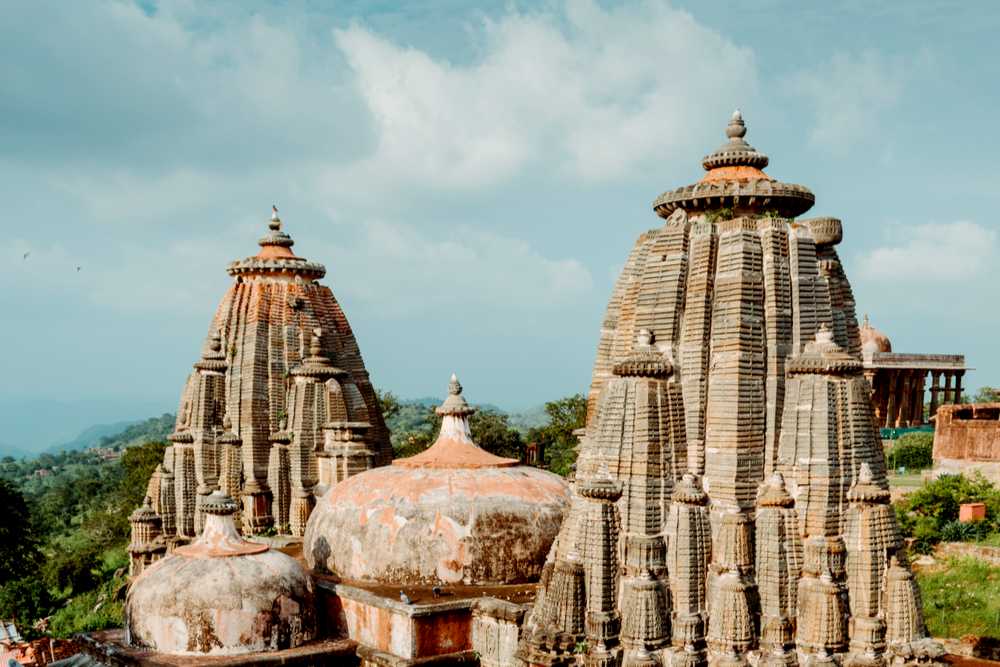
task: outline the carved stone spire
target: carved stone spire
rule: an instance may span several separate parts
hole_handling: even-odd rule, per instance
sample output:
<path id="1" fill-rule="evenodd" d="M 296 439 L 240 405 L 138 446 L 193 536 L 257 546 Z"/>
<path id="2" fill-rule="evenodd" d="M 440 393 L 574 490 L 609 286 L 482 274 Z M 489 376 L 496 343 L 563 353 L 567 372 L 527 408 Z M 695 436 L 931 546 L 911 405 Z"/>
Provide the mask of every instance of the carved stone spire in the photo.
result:
<path id="1" fill-rule="evenodd" d="M 761 616 L 761 663 L 767 667 L 777 667 L 796 664 L 794 629 L 797 615 L 798 586 L 802 565 L 802 546 L 793 499 L 788 493 L 782 473 L 775 473 L 762 487 L 758 496 L 756 522 L 756 548 L 755 569 L 760 598 Z"/>
<path id="2" fill-rule="evenodd" d="M 668 546 L 667 563 L 674 612 L 672 631 L 672 642 L 674 649 L 672 664 L 682 664 L 688 667 L 707 664 L 705 637 L 708 603 L 706 587 L 707 568 L 711 553 L 711 531 L 707 506 L 708 497 L 701 487 L 701 479 L 691 474 L 685 474 L 675 488 L 666 530 Z"/>

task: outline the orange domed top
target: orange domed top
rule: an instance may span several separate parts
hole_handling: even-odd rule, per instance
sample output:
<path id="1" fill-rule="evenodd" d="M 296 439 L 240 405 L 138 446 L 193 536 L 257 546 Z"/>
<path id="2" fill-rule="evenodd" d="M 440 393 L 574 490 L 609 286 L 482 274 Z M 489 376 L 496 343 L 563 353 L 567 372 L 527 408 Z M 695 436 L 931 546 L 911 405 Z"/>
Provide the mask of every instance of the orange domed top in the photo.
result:
<path id="1" fill-rule="evenodd" d="M 862 355 L 867 358 L 873 356 L 874 353 L 887 353 L 892 351 L 891 341 L 885 334 L 871 326 L 869 320 L 867 313 L 859 330 L 862 347 Z"/>

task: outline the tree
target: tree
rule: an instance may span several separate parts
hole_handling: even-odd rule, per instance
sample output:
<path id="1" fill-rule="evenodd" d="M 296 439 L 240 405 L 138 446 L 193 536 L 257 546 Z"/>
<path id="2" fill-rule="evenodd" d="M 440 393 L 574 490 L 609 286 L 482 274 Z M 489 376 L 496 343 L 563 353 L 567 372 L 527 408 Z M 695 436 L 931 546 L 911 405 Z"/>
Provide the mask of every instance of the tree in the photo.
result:
<path id="1" fill-rule="evenodd" d="M 401 404 L 398 398 L 393 392 L 376 389 L 376 397 L 379 402 L 383 418 L 387 421 L 400 412 Z"/>
<path id="2" fill-rule="evenodd" d="M 520 433 L 509 424 L 509 416 L 492 410 L 483 409 L 473 414 L 470 419 L 470 427 L 473 441 L 483 449 L 496 455 L 511 458 L 520 458 L 523 450 L 523 444 Z"/>
<path id="3" fill-rule="evenodd" d="M 41 556 L 30 513 L 25 499 L 18 489 L 10 482 L 0 479 L 0 508 L 4 508 L 0 515 L 0 587 L 35 570 L 40 562 Z"/>
<path id="4" fill-rule="evenodd" d="M 28 633 L 34 621 L 46 615 L 51 607 L 52 599 L 43 580 L 39 576 L 31 575 L 8 583 L 0 587 L 0 619 L 13 619 L 18 623 L 22 633 Z"/>
<path id="5" fill-rule="evenodd" d="M 546 403 L 545 410 L 550 422 L 546 426 L 529 429 L 527 438 L 528 442 L 535 442 L 544 448 L 545 465 L 551 471 L 564 476 L 568 475 L 576 460 L 577 437 L 573 435 L 573 431 L 586 425 L 587 402 L 583 394 L 576 394 L 565 398 Z"/>
<path id="6" fill-rule="evenodd" d="M 973 397 L 971 402 L 976 403 L 985 403 L 1000 402 L 1000 388 L 984 386 L 979 389 Z"/>

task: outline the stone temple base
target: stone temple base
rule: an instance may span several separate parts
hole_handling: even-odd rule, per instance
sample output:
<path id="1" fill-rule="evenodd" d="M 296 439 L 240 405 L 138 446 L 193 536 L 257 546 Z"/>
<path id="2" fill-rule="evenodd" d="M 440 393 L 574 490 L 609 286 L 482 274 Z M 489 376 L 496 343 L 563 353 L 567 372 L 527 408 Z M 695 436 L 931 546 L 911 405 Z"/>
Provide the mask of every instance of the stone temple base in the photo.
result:
<path id="1" fill-rule="evenodd" d="M 473 644 L 473 637 L 484 637 L 488 634 L 474 630 L 474 616 L 477 623 L 481 614 L 473 611 L 485 596 L 506 598 L 515 601 L 503 603 L 515 607 L 534 598 L 535 585 L 480 587 L 445 587 L 439 595 L 434 595 L 429 587 L 402 587 L 408 602 L 400 599 L 400 587 L 367 586 L 319 580 L 317 584 L 317 601 L 323 610 L 329 630 L 344 634 L 357 644 L 362 667 L 409 667 L 419 665 L 474 665 L 485 648 Z M 486 661 L 482 664 L 500 665 L 504 663 Z"/>
<path id="2" fill-rule="evenodd" d="M 348 666 L 359 664 L 356 643 L 348 639 L 323 640 L 312 642 L 295 648 L 272 652 L 261 652 L 235 656 L 183 656 L 162 654 L 129 646 L 125 642 L 125 633 L 121 628 L 82 635 L 78 638 L 84 653 L 92 660 L 91 664 L 112 667 L 239 667 L 278 665 L 292 667 L 320 667 L 333 664 Z"/>

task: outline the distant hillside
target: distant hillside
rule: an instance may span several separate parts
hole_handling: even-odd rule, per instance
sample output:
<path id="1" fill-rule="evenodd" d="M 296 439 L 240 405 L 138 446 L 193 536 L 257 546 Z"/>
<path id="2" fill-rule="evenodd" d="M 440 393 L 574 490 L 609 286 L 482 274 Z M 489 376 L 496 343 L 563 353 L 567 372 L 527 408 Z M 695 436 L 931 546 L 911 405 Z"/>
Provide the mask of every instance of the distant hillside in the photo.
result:
<path id="1" fill-rule="evenodd" d="M 530 428 L 539 428 L 545 426 L 549 423 L 550 419 L 544 405 L 539 405 L 521 412 L 511 413 L 509 417 L 511 425 L 525 435 Z"/>
<path id="2" fill-rule="evenodd" d="M 42 451 L 53 454 L 63 451 L 80 451 L 96 446 L 102 438 L 113 437 L 121 433 L 130 426 L 139 422 L 133 421 L 121 421 L 113 423 L 93 425 L 85 429 L 70 441 L 50 446 Z"/>
<path id="3" fill-rule="evenodd" d="M 21 458 L 29 458 L 34 456 L 35 454 L 28 450 L 11 445 L 7 443 L 0 442 L 0 458 L 7 457 L 12 457 L 16 459 Z"/>
<path id="4" fill-rule="evenodd" d="M 175 414 L 165 413 L 158 417 L 154 417 L 129 425 L 117 434 L 103 437 L 91 446 L 99 447 L 122 448 L 142 444 L 153 441 L 163 441 L 173 430 L 175 423 Z"/>

